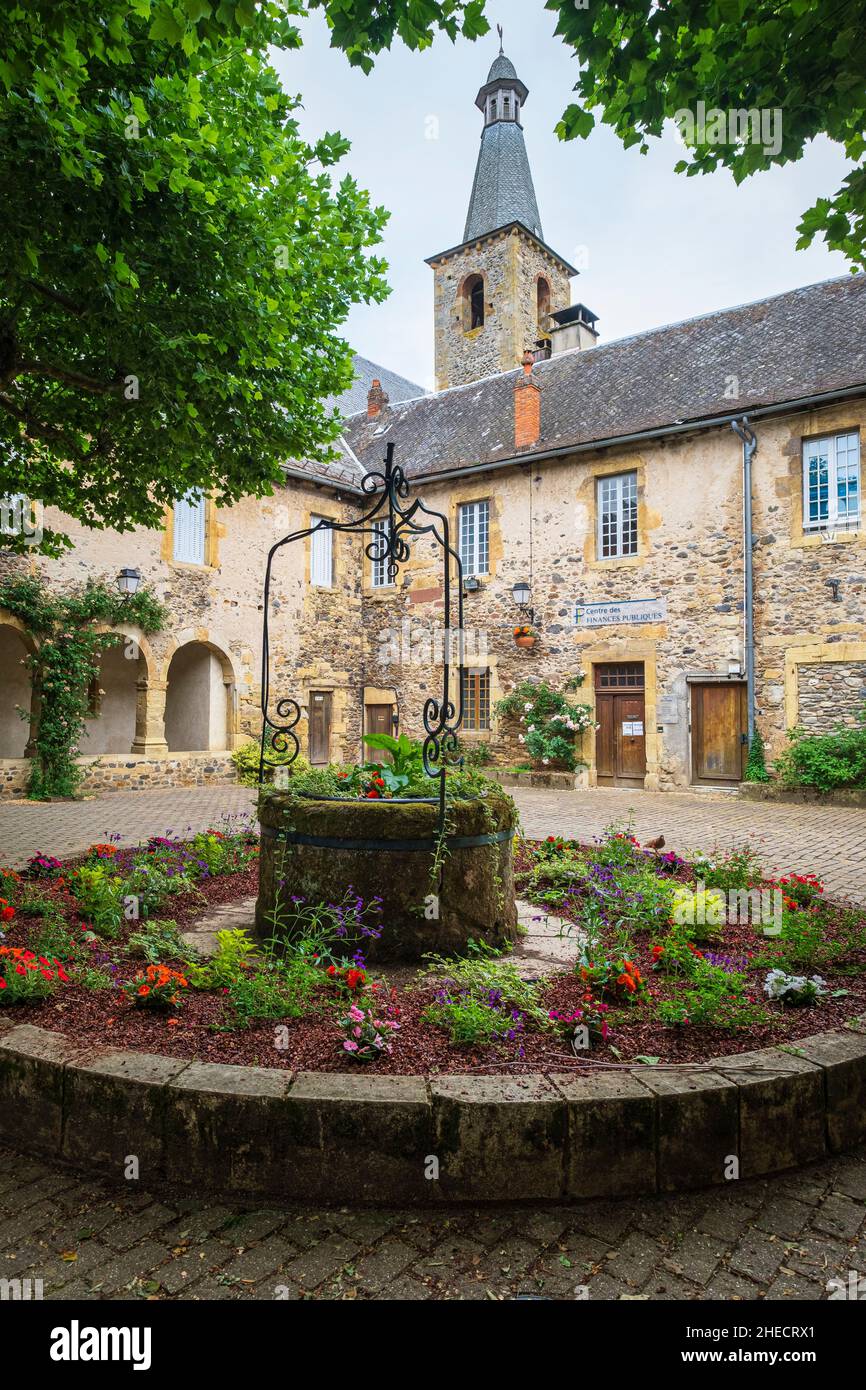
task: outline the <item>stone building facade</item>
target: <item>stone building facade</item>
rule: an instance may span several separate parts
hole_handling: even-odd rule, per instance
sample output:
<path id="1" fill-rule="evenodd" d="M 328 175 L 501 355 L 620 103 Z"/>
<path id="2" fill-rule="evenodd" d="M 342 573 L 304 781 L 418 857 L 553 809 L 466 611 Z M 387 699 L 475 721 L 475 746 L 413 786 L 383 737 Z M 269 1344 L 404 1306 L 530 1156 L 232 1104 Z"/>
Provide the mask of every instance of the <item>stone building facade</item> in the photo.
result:
<path id="1" fill-rule="evenodd" d="M 325 470 L 294 461 L 274 496 L 219 510 L 204 500 L 196 516 L 195 552 L 187 550 L 190 519 L 178 505 L 160 532 L 84 533 L 65 523 L 75 548 L 60 560 L 33 560 L 52 585 L 63 587 L 135 565 L 169 607 L 170 627 L 148 640 L 130 628 L 136 660 L 108 651 L 83 749 L 89 787 L 173 784 L 231 777 L 230 751 L 260 733 L 262 582 L 268 550 L 281 537 L 324 521 L 346 524 L 372 506 L 367 475 L 380 472 L 388 443 L 424 503 L 443 514 L 464 564 L 464 746 L 483 745 L 503 767 L 526 761 L 514 727 L 496 717 L 495 702 L 523 679 L 581 683 L 571 698 L 591 706 L 594 726 L 580 748 L 589 783 L 655 788 L 735 786 L 742 772 L 746 723 L 744 455 L 732 422 L 746 417 L 758 440 L 752 468 L 756 720 L 773 757 L 795 724 L 819 731 L 855 721 L 866 691 L 866 524 L 860 498 L 866 406 L 866 279 L 851 276 L 599 346 L 592 312 L 570 302 L 571 267 L 544 244 L 519 120 L 528 92 L 501 55 L 477 97 L 485 128 L 463 243 L 432 258 L 438 391 L 430 394 L 362 359 L 346 412 L 338 462 Z M 302 705 L 301 750 L 318 762 L 358 758 L 363 732 L 398 727 L 421 735 L 424 701 L 441 690 L 442 554 L 428 538 L 417 542 L 392 583 L 366 551 L 372 538 L 336 531 L 280 549 L 269 608 L 273 700 L 292 696 Z M 18 795 L 26 784 L 28 728 L 14 713 L 30 699 L 20 662 L 31 640 L 21 623 L 0 611 L 0 786 Z M 515 584 L 528 585 L 536 642 L 530 651 L 514 645 Z"/>

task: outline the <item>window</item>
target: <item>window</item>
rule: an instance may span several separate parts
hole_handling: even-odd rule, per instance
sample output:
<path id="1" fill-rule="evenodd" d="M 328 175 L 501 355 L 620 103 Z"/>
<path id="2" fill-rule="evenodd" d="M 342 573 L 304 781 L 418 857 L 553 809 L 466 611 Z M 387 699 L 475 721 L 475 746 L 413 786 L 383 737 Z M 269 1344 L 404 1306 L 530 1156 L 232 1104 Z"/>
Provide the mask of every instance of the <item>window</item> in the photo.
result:
<path id="1" fill-rule="evenodd" d="M 201 565 L 205 564 L 205 514 L 206 500 L 201 492 L 192 491 L 184 497 L 176 501 L 174 505 L 173 538 L 173 557 L 175 561 Z"/>
<path id="2" fill-rule="evenodd" d="M 543 277 L 537 281 L 537 324 L 540 331 L 547 332 L 549 327 L 547 320 L 550 313 L 551 293 L 549 282 Z"/>
<path id="3" fill-rule="evenodd" d="M 803 442 L 803 467 L 804 531 L 817 531 L 833 528 L 850 529 L 857 526 L 860 520 L 860 463 L 859 436 L 857 431 Z"/>
<path id="4" fill-rule="evenodd" d="M 637 554 L 637 472 L 631 472 L 598 479 L 597 487 L 598 541 L 598 558 L 613 558 Z"/>
<path id="5" fill-rule="evenodd" d="M 312 532 L 310 539 L 310 582 L 312 586 L 331 588 L 333 584 L 333 532 L 330 528 Z M 311 514 L 310 522 L 311 528 L 328 521 L 328 518 Z"/>
<path id="6" fill-rule="evenodd" d="M 371 576 L 372 588 L 389 587 L 393 582 L 388 572 L 389 557 L 386 553 L 382 558 L 376 558 L 372 560 Z M 370 543 L 374 548 L 373 552 L 374 556 L 380 552 L 389 533 L 389 523 L 387 519 L 373 521 L 374 540 Z"/>
<path id="7" fill-rule="evenodd" d="M 462 319 L 464 333 L 484 326 L 485 318 L 484 289 L 484 281 L 481 275 L 475 274 L 468 277 L 464 283 L 462 298 Z"/>
<path id="8" fill-rule="evenodd" d="M 486 575 L 489 571 L 489 500 L 460 504 L 458 511 L 459 533 L 459 553 L 463 568 L 464 575 Z"/>
<path id="9" fill-rule="evenodd" d="M 484 731 L 490 729 L 490 669 L 481 669 L 471 670 L 464 667 L 461 672 L 462 682 L 463 728 L 469 731 Z"/>

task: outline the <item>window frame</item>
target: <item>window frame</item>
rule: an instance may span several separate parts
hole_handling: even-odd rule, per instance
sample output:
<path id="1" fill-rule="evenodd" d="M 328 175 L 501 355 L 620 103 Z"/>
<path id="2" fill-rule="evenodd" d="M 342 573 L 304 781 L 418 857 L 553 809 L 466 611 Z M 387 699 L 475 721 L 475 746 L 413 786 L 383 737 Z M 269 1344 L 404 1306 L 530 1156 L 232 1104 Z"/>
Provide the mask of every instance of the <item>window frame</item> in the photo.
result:
<path id="1" fill-rule="evenodd" d="M 317 528 L 319 522 L 326 522 L 329 526 L 311 530 L 310 538 L 310 555 L 309 576 L 310 587 L 329 589 L 333 589 L 335 573 L 334 568 L 334 532 L 330 524 L 332 519 L 322 514 L 310 513 L 310 528 Z M 326 567 L 328 576 L 327 580 L 316 578 L 316 553 L 319 546 L 323 547 L 327 562 Z"/>
<path id="2" fill-rule="evenodd" d="M 490 573 L 490 498 L 483 498 L 458 503 L 457 510 L 458 550 L 463 568 L 463 576 L 487 577 Z M 472 534 L 470 544 L 466 545 L 464 517 L 472 516 Z M 485 509 L 483 526 L 480 522 L 481 508 Z M 471 551 L 471 560 L 467 564 L 466 553 L 467 549 Z"/>
<path id="3" fill-rule="evenodd" d="M 388 574 L 388 555 L 380 559 L 370 559 L 370 587 L 377 590 L 393 588 L 395 581 Z M 372 528 L 374 535 L 388 535 L 390 530 L 390 521 L 386 517 L 372 521 Z"/>
<path id="4" fill-rule="evenodd" d="M 802 526 L 804 534 L 811 535 L 833 530 L 854 531 L 862 525 L 860 432 L 855 428 L 803 439 L 801 460 L 802 472 Z M 846 502 L 854 495 L 856 510 L 839 511 L 840 496 L 839 487 L 840 445 L 844 442 L 848 484 L 853 480 L 853 488 L 849 486 L 845 494 Z M 811 463 L 822 458 L 827 459 L 826 498 L 821 498 L 820 464 L 815 498 L 812 498 Z M 826 517 L 819 516 L 813 520 L 810 513 L 814 499 L 820 513 L 822 504 L 826 504 Z M 850 455 L 853 451 L 854 458 L 853 474 L 851 468 Z M 822 445 L 826 452 L 821 454 Z"/>
<path id="5" fill-rule="evenodd" d="M 462 730 L 471 733 L 486 733 L 491 731 L 491 668 L 462 667 L 460 671 L 461 681 L 461 703 L 463 715 Z M 473 692 L 471 686 L 473 682 L 477 682 L 477 689 Z"/>
<path id="6" fill-rule="evenodd" d="M 602 561 L 633 558 L 639 554 L 638 505 L 639 499 L 638 470 L 627 470 L 620 473 L 605 474 L 596 477 L 596 559 Z M 606 519 L 611 513 L 605 510 L 604 492 L 610 492 L 612 485 L 615 491 L 615 523 L 616 529 L 615 548 L 606 552 L 605 547 L 610 541 L 605 535 Z M 630 504 L 630 515 L 626 518 L 625 503 Z"/>

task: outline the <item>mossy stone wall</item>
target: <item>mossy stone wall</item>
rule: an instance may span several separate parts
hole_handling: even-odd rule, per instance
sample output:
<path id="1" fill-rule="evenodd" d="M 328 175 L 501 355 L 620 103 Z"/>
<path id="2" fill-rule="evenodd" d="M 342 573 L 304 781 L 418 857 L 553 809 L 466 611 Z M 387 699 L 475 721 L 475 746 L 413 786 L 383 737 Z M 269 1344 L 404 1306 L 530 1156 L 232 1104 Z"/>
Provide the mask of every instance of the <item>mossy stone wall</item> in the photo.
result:
<path id="1" fill-rule="evenodd" d="M 314 903 L 341 901 L 349 885 L 367 902 L 379 894 L 382 899 L 382 938 L 364 941 L 365 956 L 373 960 L 416 960 L 429 950 L 448 954 L 464 951 L 470 938 L 499 948 L 515 938 L 517 923 L 513 874 L 513 834 L 495 843 L 464 846 L 449 841 L 513 831 L 518 817 L 512 800 L 493 785 L 483 799 L 450 802 L 447 827 L 449 842 L 438 874 L 431 878 L 439 808 L 433 804 L 305 799 L 286 791 L 265 792 L 260 800 L 259 817 L 262 829 L 256 932 L 262 939 L 279 933 L 279 905 L 296 895 Z M 342 843 L 323 845 L 290 843 L 278 837 L 286 831 L 305 837 L 341 842 L 363 841 L 364 848 Z"/>

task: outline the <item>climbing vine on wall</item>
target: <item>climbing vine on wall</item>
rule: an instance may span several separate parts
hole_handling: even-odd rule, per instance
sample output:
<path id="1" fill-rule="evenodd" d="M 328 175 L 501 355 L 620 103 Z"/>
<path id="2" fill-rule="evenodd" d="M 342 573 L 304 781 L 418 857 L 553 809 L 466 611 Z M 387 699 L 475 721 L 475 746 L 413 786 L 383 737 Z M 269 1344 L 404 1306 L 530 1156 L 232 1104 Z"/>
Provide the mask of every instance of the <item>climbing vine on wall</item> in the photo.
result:
<path id="1" fill-rule="evenodd" d="M 522 730 L 518 737 L 538 767 L 552 766 L 572 770 L 582 762 L 577 756 L 575 748 L 575 737 L 583 733 L 594 724 L 590 705 L 573 703 L 546 682 L 534 682 L 526 680 L 516 685 L 507 696 L 496 703 L 495 712 L 500 716 L 511 716 L 518 719 Z M 566 684 L 568 689 L 581 682 L 574 680 Z"/>
<path id="2" fill-rule="evenodd" d="M 53 593 L 39 577 L 30 576 L 0 581 L 0 606 L 18 618 L 36 646 L 25 660 L 32 684 L 33 704 L 38 718 L 33 747 L 33 761 L 28 791 L 36 799 L 74 795 L 83 775 L 76 762 L 79 740 L 90 711 L 89 685 L 98 672 L 101 653 L 124 639 L 121 634 L 100 629 L 102 625 L 138 625 L 146 635 L 161 630 L 166 620 L 165 608 L 148 589 L 124 598 L 101 583 L 89 582 L 80 592 Z"/>

